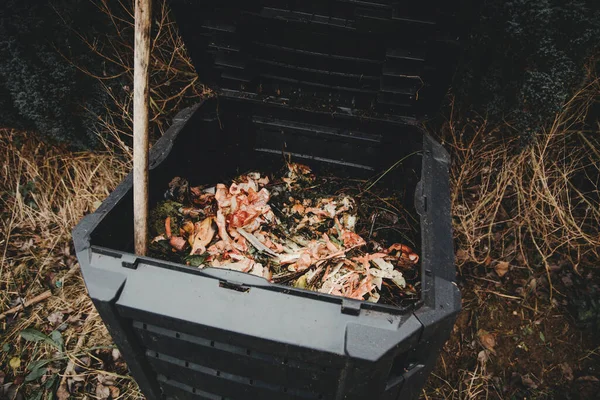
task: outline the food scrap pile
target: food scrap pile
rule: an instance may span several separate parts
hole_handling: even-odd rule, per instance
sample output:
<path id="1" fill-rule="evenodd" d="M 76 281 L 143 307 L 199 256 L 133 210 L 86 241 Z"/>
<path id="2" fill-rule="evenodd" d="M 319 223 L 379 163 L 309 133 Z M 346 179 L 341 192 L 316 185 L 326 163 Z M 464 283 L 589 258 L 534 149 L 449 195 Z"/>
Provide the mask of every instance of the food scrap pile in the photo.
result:
<path id="1" fill-rule="evenodd" d="M 374 232 L 377 217 L 397 232 L 398 217 L 390 219 L 385 207 L 372 206 L 368 217 L 361 219 L 355 196 L 328 190 L 327 178 L 317 178 L 307 166 L 289 162 L 278 178 L 268 176 L 253 172 L 239 176 L 229 185 L 220 183 L 212 187 L 191 187 L 185 179 L 176 176 L 171 182 L 166 197 L 151 213 L 151 225 L 154 235 L 150 249 L 152 256 L 180 262 L 201 268 L 208 267 L 226 268 L 259 276 L 275 283 L 286 283 L 296 287 L 349 298 L 379 302 L 383 292 L 387 294 L 384 302 L 395 304 L 393 297 L 417 299 L 419 257 L 408 245 L 377 239 L 379 228 Z M 357 225 L 362 228 L 357 234 Z M 389 205 L 389 201 L 378 199 Z M 408 283 L 405 274 L 410 276 Z"/>

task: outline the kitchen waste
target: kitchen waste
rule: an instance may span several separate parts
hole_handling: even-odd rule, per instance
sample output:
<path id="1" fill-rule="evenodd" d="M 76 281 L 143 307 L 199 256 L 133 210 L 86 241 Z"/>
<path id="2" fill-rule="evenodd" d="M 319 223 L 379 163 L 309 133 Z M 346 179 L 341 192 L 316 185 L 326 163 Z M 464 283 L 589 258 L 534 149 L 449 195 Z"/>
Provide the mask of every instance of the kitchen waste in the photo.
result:
<path id="1" fill-rule="evenodd" d="M 362 189 L 364 182 L 327 176 L 317 177 L 308 166 L 296 163 L 288 163 L 279 174 L 268 175 L 257 172 L 250 172 L 239 176 L 228 184 L 220 183 L 215 186 L 191 186 L 185 178 L 174 176 L 165 194 L 166 199 L 158 204 L 151 213 L 151 237 L 150 255 L 200 268 L 226 268 L 262 277 L 271 282 L 348 298 L 398 305 L 414 302 L 419 296 L 419 257 L 410 238 L 418 225 L 416 219 L 402 208 L 402 203 L 393 194 Z"/>

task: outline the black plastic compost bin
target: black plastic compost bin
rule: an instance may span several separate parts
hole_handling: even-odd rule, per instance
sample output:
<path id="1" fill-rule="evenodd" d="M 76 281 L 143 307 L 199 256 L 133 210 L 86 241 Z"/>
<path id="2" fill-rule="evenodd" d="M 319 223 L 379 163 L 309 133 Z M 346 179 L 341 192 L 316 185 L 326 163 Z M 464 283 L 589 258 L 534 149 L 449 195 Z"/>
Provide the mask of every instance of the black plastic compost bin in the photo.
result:
<path id="1" fill-rule="evenodd" d="M 85 217 L 72 233 L 88 292 L 145 396 L 150 399 L 408 399 L 417 398 L 460 309 L 460 294 L 455 284 L 449 196 L 448 153 L 419 127 L 420 118 L 437 111 L 450 80 L 463 24 L 454 1 L 397 2 L 385 0 L 289 1 L 273 0 L 234 2 L 172 1 L 177 23 L 202 81 L 213 84 L 218 95 L 179 113 L 168 132 L 152 147 L 150 159 L 150 207 L 160 201 L 171 177 L 186 176 L 192 184 L 217 183 L 249 170 L 262 170 L 282 165 L 282 152 L 318 171 L 358 177 L 372 176 L 405 157 L 400 166 L 386 175 L 385 182 L 404 196 L 405 207 L 420 216 L 422 285 L 421 301 L 408 309 L 341 298 L 269 283 L 263 278 L 224 269 L 198 269 L 133 254 L 132 181 L 130 174 L 94 213 Z"/>

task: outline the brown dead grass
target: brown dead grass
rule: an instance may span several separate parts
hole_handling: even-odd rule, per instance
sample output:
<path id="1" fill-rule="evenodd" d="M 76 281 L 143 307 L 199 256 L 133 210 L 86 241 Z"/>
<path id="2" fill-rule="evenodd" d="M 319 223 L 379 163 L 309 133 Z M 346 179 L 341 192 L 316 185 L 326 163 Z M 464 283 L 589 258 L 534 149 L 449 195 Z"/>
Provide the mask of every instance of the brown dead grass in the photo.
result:
<path id="1" fill-rule="evenodd" d="M 0 311 L 5 311 L 23 299 L 27 300 L 48 289 L 52 289 L 52 297 L 2 321 L 0 346 L 10 345 L 10 350 L 0 352 L 0 364 L 7 367 L 9 358 L 21 357 L 21 367 L 11 371 L 3 368 L 7 380 L 23 381 L 29 360 L 56 359 L 45 378 L 50 378 L 52 371 L 61 374 L 70 359 L 77 360 L 84 356 L 95 357 L 90 348 L 112 347 L 112 341 L 87 294 L 71 245 L 70 231 L 83 215 L 94 210 L 126 175 L 128 162 L 114 153 L 106 152 L 94 152 L 72 153 L 63 148 L 51 147 L 42 143 L 34 136 L 10 130 L 0 130 L 0 166 L 1 170 L 0 187 L 2 206 L 0 229 L 2 256 L 0 262 Z M 26 342 L 18 337 L 24 328 L 33 327 L 46 334 L 54 329 L 47 317 L 56 312 L 63 312 L 70 320 L 62 334 L 66 350 L 63 355 L 56 354 L 56 349 L 46 344 Z M 136 394 L 135 384 L 129 383 L 124 393 Z M 93 369 L 85 369 L 79 373 L 83 377 L 96 373 Z M 30 394 L 41 381 L 29 383 Z M 85 337 L 78 349 L 74 347 L 81 337 Z"/>
<path id="2" fill-rule="evenodd" d="M 583 356 L 599 344 L 582 332 L 567 310 L 575 292 L 561 280 L 572 272 L 582 282 L 599 280 L 596 264 L 600 250 L 600 146 L 598 117 L 600 94 L 600 79 L 594 78 L 568 101 L 549 127 L 536 135 L 532 143 L 523 145 L 508 125 L 492 127 L 483 120 L 458 121 L 454 119 L 447 122 L 441 137 L 452 154 L 452 198 L 457 265 L 462 282 L 463 306 L 459 321 L 424 394 L 427 399 L 503 399 L 517 393 L 516 397 L 551 398 L 579 392 L 580 388 L 572 381 L 566 381 L 560 371 L 563 364 L 569 364 L 577 374 L 586 375 L 580 359 L 597 363 Z M 484 349 L 478 341 L 478 329 L 488 329 L 500 340 L 495 352 L 485 362 L 478 358 Z M 500 277 L 495 267 L 504 266 L 507 261 L 510 267 L 501 271 Z M 534 382 L 535 388 L 527 387 L 522 380 Z"/>
<path id="3" fill-rule="evenodd" d="M 80 65 L 75 66 L 98 81 L 109 98 L 102 115 L 95 115 L 98 122 L 98 136 L 107 148 L 118 148 L 121 153 L 132 156 L 131 148 L 133 120 L 132 115 L 133 93 L 133 37 L 134 29 L 133 2 L 125 1 L 110 2 L 95 0 L 90 0 L 109 23 L 108 33 L 103 37 L 88 37 L 79 32 L 74 32 L 93 54 L 102 60 L 110 74 L 98 75 Z M 210 89 L 200 83 L 193 64 L 185 48 L 166 1 L 154 1 L 150 69 L 150 96 L 149 105 L 151 134 L 155 137 L 162 135 L 168 128 L 171 120 L 179 110 L 196 102 L 201 98 L 212 95 Z"/>
<path id="4" fill-rule="evenodd" d="M 128 375 L 122 359 L 108 367 L 102 356 L 114 346 L 87 293 L 71 244 L 70 232 L 83 215 L 94 210 L 124 177 L 131 168 L 133 53 L 133 3 L 121 1 L 114 3 L 91 0 L 111 23 L 110 37 L 87 37 L 74 31 L 84 43 L 107 64 L 107 69 L 115 72 L 110 76 L 97 76 L 80 66 L 76 66 L 97 79 L 109 97 L 104 115 L 96 115 L 103 151 L 73 153 L 64 148 L 45 145 L 33 135 L 9 130 L 0 130 L 0 165 L 1 169 L 0 194 L 2 199 L 0 230 L 0 313 L 49 289 L 54 293 L 52 297 L 0 322 L 0 346 L 10 345 L 10 350 L 0 352 L 0 373 L 5 373 L 4 381 L 22 385 L 30 360 L 55 359 L 44 378 L 23 385 L 29 395 L 41 390 L 40 384 L 56 373 L 67 384 L 73 398 L 94 397 L 99 375 L 110 375 L 116 377 L 120 398 L 141 398 L 136 384 Z M 151 126 L 157 137 L 168 128 L 168 123 L 178 110 L 211 93 L 199 81 L 165 2 L 155 2 L 151 63 L 152 67 L 150 100 Z M 65 354 L 56 354 L 56 349 L 42 342 L 34 343 L 24 341 L 18 335 L 24 329 L 33 327 L 47 334 L 57 327 L 50 324 L 47 317 L 57 312 L 63 312 L 69 325 L 62 333 L 65 343 Z M 21 366 L 13 371 L 8 365 L 9 359 L 21 357 Z M 63 377 L 68 368 L 76 370 L 68 379 Z M 58 387 L 59 382 L 46 392 L 46 397 Z"/>
<path id="5" fill-rule="evenodd" d="M 598 183 L 600 172 L 600 140 L 598 136 L 598 121 L 593 121 L 588 115 L 588 110 L 597 103 L 600 95 L 600 79 L 595 80 L 576 93 L 547 129 L 537 135 L 532 144 L 520 148 L 518 137 L 506 138 L 500 134 L 508 127 L 491 128 L 483 121 L 475 121 L 460 126 L 452 121 L 448 123 L 445 138 L 453 157 L 452 181 L 453 187 L 452 199 L 459 269 L 469 263 L 486 264 L 499 259 L 535 269 L 540 267 L 550 271 L 554 264 L 567 261 L 576 268 L 599 257 L 600 245 L 600 193 Z"/>

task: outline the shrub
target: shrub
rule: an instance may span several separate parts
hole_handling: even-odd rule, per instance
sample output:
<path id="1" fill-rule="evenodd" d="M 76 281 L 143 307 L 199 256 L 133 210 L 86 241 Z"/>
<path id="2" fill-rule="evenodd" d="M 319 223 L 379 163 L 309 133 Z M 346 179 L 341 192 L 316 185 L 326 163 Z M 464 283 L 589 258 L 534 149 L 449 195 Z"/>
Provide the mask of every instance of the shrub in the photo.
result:
<path id="1" fill-rule="evenodd" d="M 106 19 L 89 0 L 57 0 L 50 2 L 40 2 L 33 0 L 4 0 L 0 7 L 0 103 L 3 111 L 0 115 L 0 126 L 34 130 L 55 141 L 68 143 L 77 147 L 89 146 L 96 141 L 93 132 L 94 119 L 88 111 L 98 111 L 106 95 L 96 81 L 76 68 L 73 62 L 87 65 L 98 73 L 102 73 L 102 63 L 83 45 L 74 32 L 82 28 L 90 35 L 102 35 Z"/>
<path id="2" fill-rule="evenodd" d="M 600 32 L 600 3 L 596 0 L 488 0 L 483 4 L 481 17 L 475 25 L 470 39 L 463 63 L 455 79 L 455 96 L 463 110 L 472 110 L 489 118 L 492 123 L 503 119 L 509 121 L 525 140 L 547 123 L 573 93 L 585 80 L 585 62 L 598 48 Z"/>

